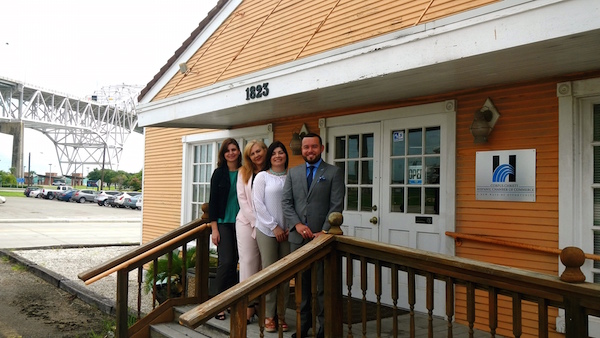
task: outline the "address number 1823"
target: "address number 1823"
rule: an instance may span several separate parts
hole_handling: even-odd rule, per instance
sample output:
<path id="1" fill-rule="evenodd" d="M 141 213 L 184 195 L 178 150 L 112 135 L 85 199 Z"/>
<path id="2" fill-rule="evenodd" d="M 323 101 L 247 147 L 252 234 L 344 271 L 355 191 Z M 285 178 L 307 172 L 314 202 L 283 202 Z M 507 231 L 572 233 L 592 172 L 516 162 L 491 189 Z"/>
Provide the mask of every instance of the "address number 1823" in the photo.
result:
<path id="1" fill-rule="evenodd" d="M 246 100 L 250 100 L 257 99 L 263 97 L 265 97 L 269 95 L 269 89 L 268 87 L 269 83 L 265 82 L 264 84 L 247 87 L 245 90 L 246 92 Z"/>

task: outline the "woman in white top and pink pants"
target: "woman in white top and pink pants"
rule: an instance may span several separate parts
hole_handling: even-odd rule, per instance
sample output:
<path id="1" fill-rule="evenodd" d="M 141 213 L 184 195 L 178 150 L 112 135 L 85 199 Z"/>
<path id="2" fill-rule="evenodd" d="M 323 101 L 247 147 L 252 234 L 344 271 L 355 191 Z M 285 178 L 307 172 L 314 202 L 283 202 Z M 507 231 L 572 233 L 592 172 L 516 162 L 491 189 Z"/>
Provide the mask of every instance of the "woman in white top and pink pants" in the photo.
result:
<path id="1" fill-rule="evenodd" d="M 241 282 L 261 270 L 261 261 L 259 249 L 256 241 L 255 220 L 253 201 L 252 188 L 255 176 L 259 172 L 263 169 L 265 163 L 267 146 L 262 141 L 256 140 L 251 140 L 245 147 L 243 153 L 243 165 L 239 170 L 239 176 L 237 182 L 237 191 L 238 201 L 240 208 L 236 218 L 236 225 L 237 243 L 239 258 L 239 281 Z M 252 320 L 256 312 L 252 303 L 247 310 L 247 319 L 248 325 Z"/>

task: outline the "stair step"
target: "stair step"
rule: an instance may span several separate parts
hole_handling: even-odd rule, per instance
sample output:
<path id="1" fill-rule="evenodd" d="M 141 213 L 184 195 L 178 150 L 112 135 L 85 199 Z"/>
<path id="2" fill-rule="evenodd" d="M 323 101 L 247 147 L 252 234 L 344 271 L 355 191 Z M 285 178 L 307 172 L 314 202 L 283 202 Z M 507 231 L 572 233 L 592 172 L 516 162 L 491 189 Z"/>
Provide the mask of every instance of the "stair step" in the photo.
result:
<path id="1" fill-rule="evenodd" d="M 174 322 L 179 322 L 179 317 L 184 313 L 191 310 L 197 306 L 199 305 L 197 304 L 188 304 L 190 305 L 175 306 L 174 309 Z"/>
<path id="2" fill-rule="evenodd" d="M 165 323 L 151 325 L 150 334 L 150 338 L 182 338 L 186 337 L 201 338 L 211 338 L 211 336 L 204 335 L 203 333 L 196 331 L 173 322 Z"/>

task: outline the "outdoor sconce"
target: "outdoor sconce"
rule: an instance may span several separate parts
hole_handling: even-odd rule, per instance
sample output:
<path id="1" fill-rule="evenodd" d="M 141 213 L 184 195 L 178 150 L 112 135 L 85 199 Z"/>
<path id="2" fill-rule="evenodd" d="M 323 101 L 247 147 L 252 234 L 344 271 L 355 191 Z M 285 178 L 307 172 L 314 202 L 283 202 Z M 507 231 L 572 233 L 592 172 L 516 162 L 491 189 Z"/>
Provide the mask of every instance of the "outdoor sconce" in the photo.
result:
<path id="1" fill-rule="evenodd" d="M 488 97 L 482 108 L 475 112 L 474 119 L 470 127 L 470 131 L 474 138 L 474 143 L 476 144 L 487 143 L 487 137 L 491 132 L 497 121 L 500 115 L 495 107 Z"/>
<path id="2" fill-rule="evenodd" d="M 299 132 L 295 131 L 293 131 L 291 140 L 290 145 L 289 145 L 293 155 L 301 155 L 301 141 L 302 137 L 308 133 L 307 129 L 305 124 L 303 124 Z"/>

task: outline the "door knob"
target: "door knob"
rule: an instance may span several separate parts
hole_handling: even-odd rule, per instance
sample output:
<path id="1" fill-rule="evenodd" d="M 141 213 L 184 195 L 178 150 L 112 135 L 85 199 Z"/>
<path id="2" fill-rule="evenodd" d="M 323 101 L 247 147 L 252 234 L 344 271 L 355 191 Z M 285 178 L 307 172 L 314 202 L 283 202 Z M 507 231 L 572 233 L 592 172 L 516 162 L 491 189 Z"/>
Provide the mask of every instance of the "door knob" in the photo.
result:
<path id="1" fill-rule="evenodd" d="M 373 217 L 368 221 L 373 224 L 377 224 L 378 222 L 378 218 L 374 216 L 375 217 Z"/>

